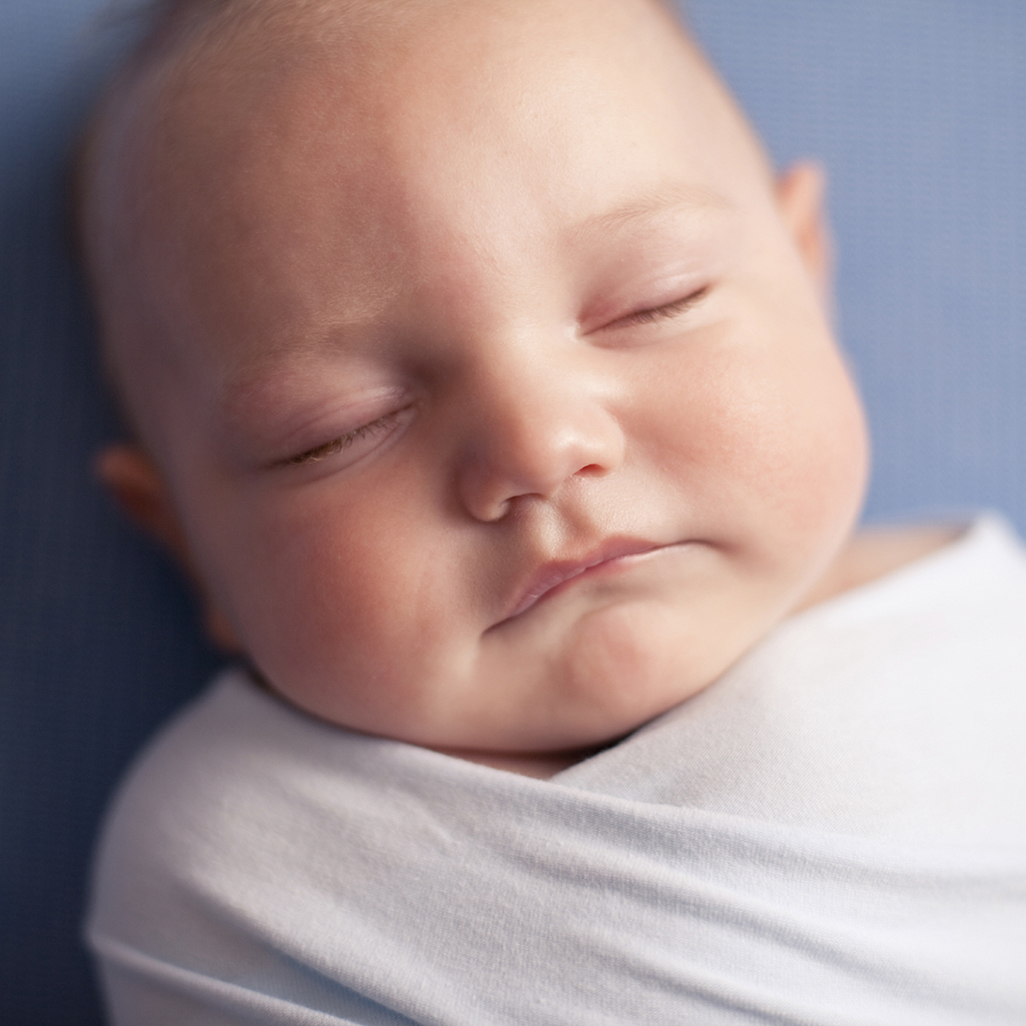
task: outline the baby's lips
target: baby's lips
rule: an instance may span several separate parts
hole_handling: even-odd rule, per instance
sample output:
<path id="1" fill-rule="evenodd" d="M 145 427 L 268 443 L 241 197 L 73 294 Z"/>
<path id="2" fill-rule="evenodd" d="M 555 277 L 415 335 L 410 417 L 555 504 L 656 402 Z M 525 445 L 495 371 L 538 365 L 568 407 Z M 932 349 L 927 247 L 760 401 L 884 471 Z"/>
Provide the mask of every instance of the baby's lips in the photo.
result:
<path id="1" fill-rule="evenodd" d="M 626 557 L 643 554 L 666 546 L 662 543 L 641 539 L 614 537 L 604 541 L 581 558 L 549 561 L 541 565 L 516 592 L 516 599 L 510 605 L 506 613 L 496 626 L 518 617 L 552 594 L 563 585 L 598 567 Z"/>

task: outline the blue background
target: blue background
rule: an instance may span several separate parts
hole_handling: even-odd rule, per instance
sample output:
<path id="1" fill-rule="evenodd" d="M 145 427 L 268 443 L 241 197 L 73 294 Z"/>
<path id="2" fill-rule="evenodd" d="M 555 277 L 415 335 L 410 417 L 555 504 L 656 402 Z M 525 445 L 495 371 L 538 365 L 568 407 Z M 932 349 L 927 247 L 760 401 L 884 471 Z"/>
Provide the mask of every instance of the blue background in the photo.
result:
<path id="1" fill-rule="evenodd" d="M 0 1023 L 64 1026 L 100 1021 L 89 970 L 78 940 L 88 854 L 106 795 L 129 756 L 167 713 L 196 691 L 217 663 L 197 632 L 188 597 L 166 561 L 119 519 L 90 476 L 90 456 L 117 428 L 100 386 L 87 308 L 66 249 L 61 175 L 70 140 L 126 30 L 95 25 L 98 0 L 0 0 Z M 1024 300 L 1026 296 L 1026 4 L 1011 0 L 691 0 L 690 18 L 781 163 L 814 155 L 830 169 L 838 256 L 841 331 L 866 397 L 875 439 L 876 469 L 867 512 L 871 520 L 996 505 L 1026 528 Z"/>

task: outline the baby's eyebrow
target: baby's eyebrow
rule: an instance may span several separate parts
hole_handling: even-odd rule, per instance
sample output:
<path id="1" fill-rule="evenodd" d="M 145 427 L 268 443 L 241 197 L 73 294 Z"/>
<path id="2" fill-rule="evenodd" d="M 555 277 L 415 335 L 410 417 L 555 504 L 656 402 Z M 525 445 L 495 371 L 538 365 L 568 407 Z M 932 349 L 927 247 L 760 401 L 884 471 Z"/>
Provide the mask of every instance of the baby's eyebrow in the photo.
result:
<path id="1" fill-rule="evenodd" d="M 644 193 L 611 210 L 588 216 L 575 224 L 570 230 L 569 235 L 572 240 L 588 236 L 602 236 L 627 230 L 638 224 L 675 215 L 690 215 L 699 217 L 720 211 L 725 213 L 733 208 L 733 204 L 725 197 L 714 191 L 700 186 L 678 183 L 672 183 Z"/>

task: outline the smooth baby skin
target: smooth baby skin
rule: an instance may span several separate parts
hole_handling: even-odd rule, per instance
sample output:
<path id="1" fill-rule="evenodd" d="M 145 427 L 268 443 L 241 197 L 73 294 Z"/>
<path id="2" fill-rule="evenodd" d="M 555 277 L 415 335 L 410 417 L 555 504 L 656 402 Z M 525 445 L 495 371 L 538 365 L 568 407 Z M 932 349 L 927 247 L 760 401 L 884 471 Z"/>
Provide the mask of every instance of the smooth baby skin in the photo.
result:
<path id="1" fill-rule="evenodd" d="M 423 1 L 381 18 L 365 5 L 250 4 L 189 46 L 177 38 L 112 99 L 92 156 L 94 188 L 86 219 L 107 347 L 144 448 L 114 447 L 100 463 L 104 476 L 129 509 L 177 551 L 200 584 L 215 634 L 245 653 L 277 692 L 312 714 L 347 727 L 543 775 L 624 734 L 707 686 L 792 609 L 861 577 L 846 543 L 861 504 L 867 464 L 863 414 L 824 313 L 827 270 L 818 172 L 802 166 L 774 184 L 756 142 L 709 69 L 663 10 L 644 0 L 510 0 L 492 3 Z"/>

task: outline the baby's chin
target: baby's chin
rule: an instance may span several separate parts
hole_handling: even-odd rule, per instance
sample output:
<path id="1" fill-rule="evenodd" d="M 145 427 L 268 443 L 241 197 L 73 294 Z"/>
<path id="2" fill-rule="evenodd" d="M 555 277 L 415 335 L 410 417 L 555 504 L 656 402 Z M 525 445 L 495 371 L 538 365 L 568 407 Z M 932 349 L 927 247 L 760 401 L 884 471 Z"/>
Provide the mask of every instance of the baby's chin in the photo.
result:
<path id="1" fill-rule="evenodd" d="M 447 738 L 420 740 L 427 747 L 508 757 L 512 755 L 556 758 L 606 747 L 709 686 L 742 653 L 688 640 L 678 608 L 653 600 L 610 604 L 580 617 L 557 652 L 539 658 L 534 666 L 522 656 L 516 660 L 499 649 L 489 652 L 478 667 L 478 710 L 467 715 Z"/>

